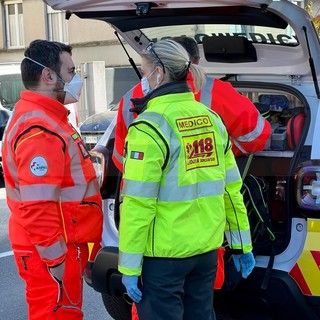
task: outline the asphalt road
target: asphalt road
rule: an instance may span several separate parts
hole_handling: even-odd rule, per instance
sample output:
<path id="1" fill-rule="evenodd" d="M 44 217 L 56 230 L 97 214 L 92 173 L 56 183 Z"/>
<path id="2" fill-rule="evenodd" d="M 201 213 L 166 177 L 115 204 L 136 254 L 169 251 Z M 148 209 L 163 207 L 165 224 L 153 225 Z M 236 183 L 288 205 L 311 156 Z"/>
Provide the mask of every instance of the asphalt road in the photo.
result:
<path id="1" fill-rule="evenodd" d="M 0 292 L 0 319 L 5 320 L 27 320 L 27 305 L 25 301 L 25 294 L 24 283 L 18 275 L 8 238 L 7 221 L 8 221 L 9 213 L 5 198 L 5 190 L 2 186 L 0 189 L 0 269 L 0 283 L 1 287 Z M 85 284 L 84 289 L 84 303 L 83 307 L 84 317 L 85 320 L 113 320 L 106 311 L 102 301 L 101 295 Z"/>

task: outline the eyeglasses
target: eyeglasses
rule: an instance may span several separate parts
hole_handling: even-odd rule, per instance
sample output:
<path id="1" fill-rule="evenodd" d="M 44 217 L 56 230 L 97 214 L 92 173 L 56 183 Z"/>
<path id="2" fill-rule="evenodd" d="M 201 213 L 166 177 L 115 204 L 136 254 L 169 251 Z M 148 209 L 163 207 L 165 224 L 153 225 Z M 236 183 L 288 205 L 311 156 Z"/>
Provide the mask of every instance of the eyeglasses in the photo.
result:
<path id="1" fill-rule="evenodd" d="M 161 66 L 162 66 L 163 70 L 164 74 L 165 73 L 165 69 L 164 65 L 159 57 L 155 51 L 152 46 L 153 45 L 152 41 L 146 48 L 146 50 L 152 54 L 158 61 Z"/>

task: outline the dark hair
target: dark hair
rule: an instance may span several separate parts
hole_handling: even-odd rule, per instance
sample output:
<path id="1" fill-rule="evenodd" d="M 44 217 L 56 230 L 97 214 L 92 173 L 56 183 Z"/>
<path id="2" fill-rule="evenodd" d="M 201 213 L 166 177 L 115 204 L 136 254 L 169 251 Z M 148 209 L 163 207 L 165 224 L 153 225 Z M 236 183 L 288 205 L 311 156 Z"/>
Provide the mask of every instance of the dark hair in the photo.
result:
<path id="1" fill-rule="evenodd" d="M 197 43 L 193 38 L 185 36 L 181 36 L 179 37 L 172 37 L 171 40 L 173 40 L 180 44 L 185 48 L 189 55 L 190 59 L 191 62 L 193 63 L 198 60 L 199 60 L 200 55 L 199 48 Z"/>
<path id="2" fill-rule="evenodd" d="M 43 68 L 40 64 L 53 70 L 59 74 L 61 66 L 60 54 L 64 52 L 72 53 L 72 47 L 63 43 L 38 39 L 31 42 L 28 48 L 24 51 L 24 56 L 29 58 L 39 63 L 38 64 L 26 58 L 22 61 L 21 66 L 21 73 L 22 79 L 24 86 L 28 89 L 35 86 L 39 83 L 40 76 Z"/>

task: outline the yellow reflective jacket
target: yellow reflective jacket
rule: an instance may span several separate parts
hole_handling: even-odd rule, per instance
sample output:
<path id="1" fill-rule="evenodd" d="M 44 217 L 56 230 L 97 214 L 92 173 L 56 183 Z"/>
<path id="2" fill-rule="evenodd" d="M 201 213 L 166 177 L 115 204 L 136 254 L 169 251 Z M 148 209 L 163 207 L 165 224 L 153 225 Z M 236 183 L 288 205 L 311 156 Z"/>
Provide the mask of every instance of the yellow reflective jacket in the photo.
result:
<path id="1" fill-rule="evenodd" d="M 224 238 L 224 231 L 232 249 L 240 250 L 245 253 L 252 250 L 249 225 L 246 211 L 240 191 L 242 181 L 232 151 L 227 131 L 219 116 L 200 103 L 196 102 L 191 92 L 161 95 L 150 100 L 145 111 L 130 125 L 126 143 L 124 162 L 124 170 L 120 226 L 119 233 L 119 272 L 129 275 L 140 275 L 143 256 L 156 257 L 184 258 L 208 252 L 221 246 Z"/>

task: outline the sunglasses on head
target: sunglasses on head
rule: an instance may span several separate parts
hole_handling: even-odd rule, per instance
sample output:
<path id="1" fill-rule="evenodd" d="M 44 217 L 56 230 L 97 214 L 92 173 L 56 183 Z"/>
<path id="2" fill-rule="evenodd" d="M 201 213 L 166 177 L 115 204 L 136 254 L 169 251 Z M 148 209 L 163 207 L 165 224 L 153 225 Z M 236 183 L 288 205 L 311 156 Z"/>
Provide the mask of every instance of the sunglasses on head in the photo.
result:
<path id="1" fill-rule="evenodd" d="M 152 54 L 157 60 L 160 65 L 162 66 L 163 70 L 164 74 L 165 73 L 165 69 L 164 65 L 159 57 L 155 51 L 152 46 L 153 44 L 154 43 L 150 43 L 146 48 L 146 50 Z"/>

